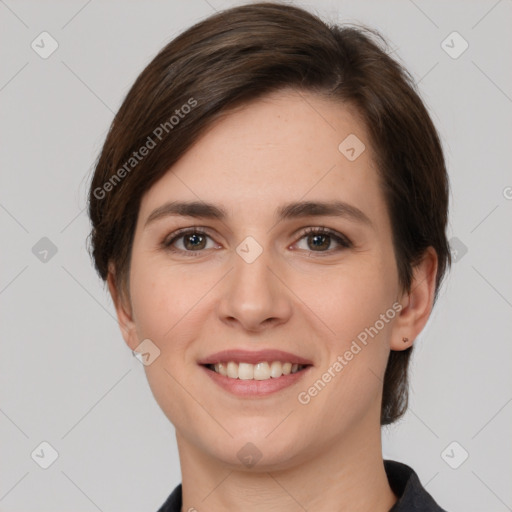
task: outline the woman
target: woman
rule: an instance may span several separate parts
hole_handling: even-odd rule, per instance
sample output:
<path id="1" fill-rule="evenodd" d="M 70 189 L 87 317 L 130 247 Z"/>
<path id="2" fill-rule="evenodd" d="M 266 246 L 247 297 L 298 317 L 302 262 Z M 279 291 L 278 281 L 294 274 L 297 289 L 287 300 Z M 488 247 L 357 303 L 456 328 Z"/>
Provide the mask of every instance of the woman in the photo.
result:
<path id="1" fill-rule="evenodd" d="M 96 166 L 89 194 L 92 253 L 99 275 L 108 283 L 126 344 L 141 357 L 154 397 L 175 428 L 183 480 L 159 511 L 291 510 L 332 511 L 443 511 L 420 484 L 412 467 L 393 461 L 383 461 L 380 426 L 395 422 L 407 409 L 407 369 L 414 341 L 427 322 L 450 256 L 445 233 L 448 205 L 448 181 L 439 137 L 409 75 L 378 46 L 370 30 L 328 26 L 307 11 L 286 5 L 259 3 L 226 10 L 197 24 L 168 44 L 138 77 L 115 118 Z"/>

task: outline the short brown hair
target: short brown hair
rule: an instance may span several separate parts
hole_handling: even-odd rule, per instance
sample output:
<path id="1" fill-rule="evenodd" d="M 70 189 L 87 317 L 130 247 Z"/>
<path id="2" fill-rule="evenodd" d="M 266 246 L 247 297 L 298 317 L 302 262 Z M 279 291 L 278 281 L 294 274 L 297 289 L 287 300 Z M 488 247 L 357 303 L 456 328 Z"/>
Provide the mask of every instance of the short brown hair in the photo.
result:
<path id="1" fill-rule="evenodd" d="M 436 293 L 451 258 L 445 232 L 448 212 L 448 180 L 441 144 L 436 130 L 408 72 L 385 52 L 386 42 L 377 31 L 361 26 L 331 26 L 301 8 L 275 3 L 255 3 L 222 11 L 191 27 L 165 46 L 139 76 L 130 90 L 113 121 L 96 165 L 89 192 L 89 214 L 92 224 L 90 251 L 99 275 L 106 281 L 110 263 L 114 264 L 116 283 L 121 292 L 129 297 L 128 279 L 133 238 L 141 200 L 145 192 L 170 169 L 212 123 L 228 110 L 274 91 L 290 87 L 319 94 L 330 99 L 354 106 L 364 122 L 370 138 L 393 230 L 393 242 L 400 284 L 404 290 L 410 291 L 413 269 L 430 245 L 438 255 Z M 406 411 L 408 398 L 407 372 L 412 346 L 405 351 L 391 351 L 384 378 L 381 418 L 382 425 L 394 422 Z M 142 159 L 134 159 L 134 153 L 156 139 L 157 127 L 167 132 Z"/>

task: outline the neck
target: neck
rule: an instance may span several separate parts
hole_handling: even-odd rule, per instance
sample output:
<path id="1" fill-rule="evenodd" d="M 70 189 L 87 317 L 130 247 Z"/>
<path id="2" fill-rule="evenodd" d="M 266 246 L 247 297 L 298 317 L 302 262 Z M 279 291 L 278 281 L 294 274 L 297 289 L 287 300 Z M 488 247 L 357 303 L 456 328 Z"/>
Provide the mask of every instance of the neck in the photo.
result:
<path id="1" fill-rule="evenodd" d="M 301 452 L 301 461 L 289 461 L 285 464 L 266 466 L 258 464 L 249 469 L 223 462 L 199 449 L 178 433 L 176 433 L 181 462 L 183 511 L 194 510 L 224 511 L 241 510 L 248 512 L 265 510 L 287 512 L 302 510 L 313 510 L 321 512 L 361 512 L 371 510 L 375 512 L 388 512 L 397 500 L 389 485 L 383 464 L 380 427 L 376 428 L 372 419 L 372 428 L 361 428 L 360 424 L 349 433 L 344 432 L 342 439 L 319 446 Z"/>

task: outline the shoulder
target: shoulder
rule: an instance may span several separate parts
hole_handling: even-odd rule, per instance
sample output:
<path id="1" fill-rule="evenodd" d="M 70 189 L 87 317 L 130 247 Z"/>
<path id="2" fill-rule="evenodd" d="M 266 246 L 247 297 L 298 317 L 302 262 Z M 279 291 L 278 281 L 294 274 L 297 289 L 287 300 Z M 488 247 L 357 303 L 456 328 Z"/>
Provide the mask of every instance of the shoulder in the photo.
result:
<path id="1" fill-rule="evenodd" d="M 157 512 L 181 512 L 182 502 L 182 486 L 180 483 L 173 491 L 162 506 L 158 510 Z"/>
<path id="2" fill-rule="evenodd" d="M 388 460 L 384 460 L 384 465 L 390 486 L 398 498 L 398 500 L 389 512 L 448 512 L 440 507 L 422 485 L 416 473 L 410 466 L 396 461 Z"/>

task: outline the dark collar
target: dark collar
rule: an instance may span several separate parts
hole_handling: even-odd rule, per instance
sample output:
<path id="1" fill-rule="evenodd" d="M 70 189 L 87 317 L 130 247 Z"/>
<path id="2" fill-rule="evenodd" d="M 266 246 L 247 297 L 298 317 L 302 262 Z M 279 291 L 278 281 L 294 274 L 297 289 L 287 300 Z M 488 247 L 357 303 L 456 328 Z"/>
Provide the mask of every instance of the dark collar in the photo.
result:
<path id="1" fill-rule="evenodd" d="M 419 478 L 412 468 L 405 464 L 390 460 L 384 460 L 384 464 L 390 487 L 398 498 L 398 500 L 389 512 L 447 512 L 439 506 L 421 484 Z"/>
<path id="2" fill-rule="evenodd" d="M 417 475 L 412 468 L 405 464 L 390 460 L 384 460 L 384 465 L 390 486 L 395 494 L 398 498 L 398 500 L 389 512 L 447 512 L 439 506 L 421 484 Z M 182 502 L 182 486 L 180 483 L 157 512 L 181 512 Z"/>

